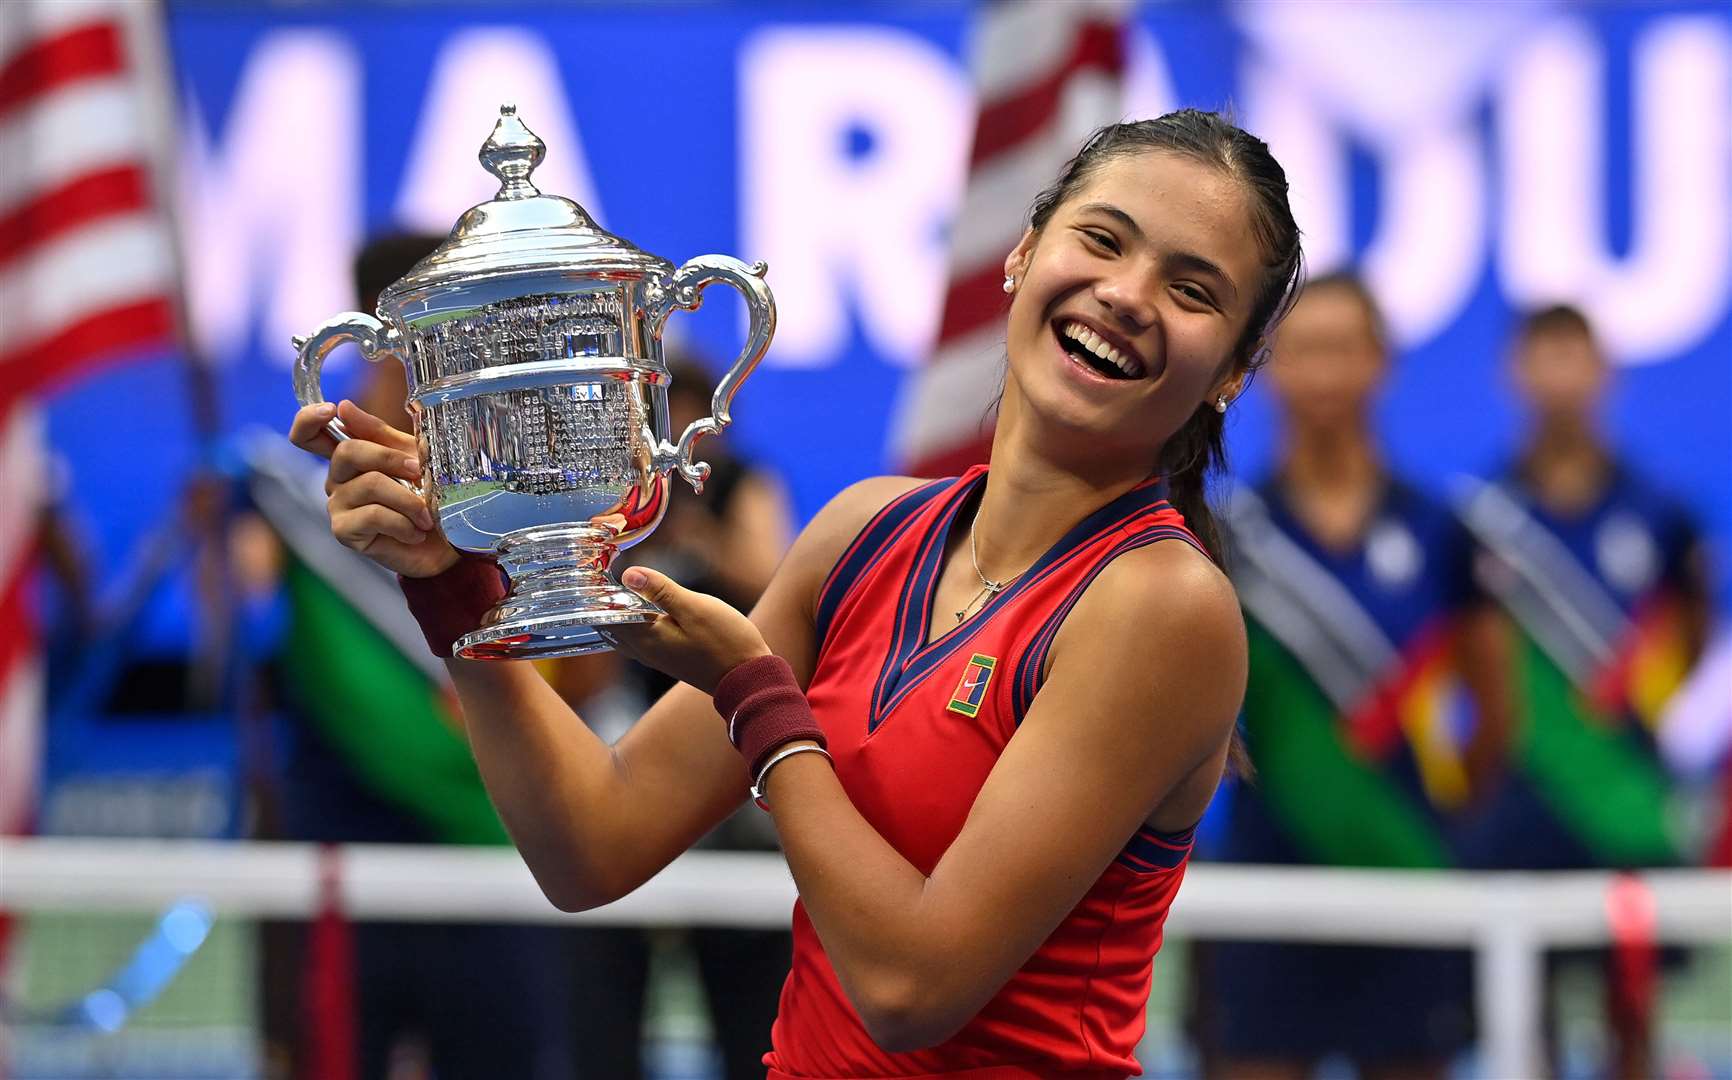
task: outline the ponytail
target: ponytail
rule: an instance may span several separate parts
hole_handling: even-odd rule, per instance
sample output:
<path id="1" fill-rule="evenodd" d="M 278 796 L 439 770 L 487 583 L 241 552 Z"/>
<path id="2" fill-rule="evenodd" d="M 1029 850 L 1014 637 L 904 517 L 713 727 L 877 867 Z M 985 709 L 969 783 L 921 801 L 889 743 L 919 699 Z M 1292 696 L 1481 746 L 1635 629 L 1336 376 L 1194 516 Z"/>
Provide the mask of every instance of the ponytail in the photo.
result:
<path id="1" fill-rule="evenodd" d="M 1168 499 L 1184 518 L 1188 527 L 1202 542 L 1209 555 L 1220 565 L 1225 566 L 1224 539 L 1207 497 L 1207 482 L 1210 475 L 1226 467 L 1224 415 L 1207 402 L 1197 408 L 1190 418 L 1166 443 L 1161 456 L 1160 471 L 1166 482 Z"/>

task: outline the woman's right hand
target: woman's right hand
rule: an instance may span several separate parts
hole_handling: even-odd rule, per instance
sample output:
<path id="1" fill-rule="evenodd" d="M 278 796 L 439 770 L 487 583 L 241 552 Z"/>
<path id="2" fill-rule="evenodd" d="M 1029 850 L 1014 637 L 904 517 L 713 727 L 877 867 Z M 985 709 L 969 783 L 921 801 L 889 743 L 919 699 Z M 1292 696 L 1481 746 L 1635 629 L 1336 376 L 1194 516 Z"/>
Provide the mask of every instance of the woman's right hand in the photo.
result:
<path id="1" fill-rule="evenodd" d="M 429 577 L 448 569 L 461 557 L 439 530 L 425 499 L 398 479 L 418 483 L 422 474 L 416 438 L 397 429 L 347 400 L 334 409 L 328 403 L 301 408 L 292 422 L 288 438 L 297 446 L 331 461 L 325 484 L 332 532 L 341 543 L 404 577 Z M 351 439 L 339 442 L 331 437 L 324 425 L 339 415 Z"/>

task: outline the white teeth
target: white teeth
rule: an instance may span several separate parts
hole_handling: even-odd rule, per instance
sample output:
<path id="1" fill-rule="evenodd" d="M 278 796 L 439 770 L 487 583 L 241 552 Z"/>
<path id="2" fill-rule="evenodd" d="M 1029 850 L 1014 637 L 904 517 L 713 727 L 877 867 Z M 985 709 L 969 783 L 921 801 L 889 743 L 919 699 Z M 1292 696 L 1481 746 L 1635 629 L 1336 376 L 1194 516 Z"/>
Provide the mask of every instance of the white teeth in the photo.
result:
<path id="1" fill-rule="evenodd" d="M 1124 356 L 1119 350 L 1106 342 L 1096 333 L 1084 325 L 1074 322 L 1066 322 L 1061 329 L 1065 335 L 1082 344 L 1097 357 L 1112 364 L 1129 377 L 1136 377 L 1140 369 L 1140 365 Z"/>

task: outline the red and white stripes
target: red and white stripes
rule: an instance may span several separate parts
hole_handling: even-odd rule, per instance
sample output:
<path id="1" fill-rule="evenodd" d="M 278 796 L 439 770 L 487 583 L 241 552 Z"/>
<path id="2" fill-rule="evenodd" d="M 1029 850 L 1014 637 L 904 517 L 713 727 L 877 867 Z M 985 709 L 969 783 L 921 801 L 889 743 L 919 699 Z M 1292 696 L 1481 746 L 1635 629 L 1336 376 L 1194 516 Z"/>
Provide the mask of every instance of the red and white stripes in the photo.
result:
<path id="1" fill-rule="evenodd" d="M 0 495 L 7 509 L 0 516 L 0 834 L 25 830 L 31 822 L 40 733 L 41 676 L 27 596 L 45 469 L 41 425 L 31 398 L 103 363 L 173 340 L 175 324 L 175 260 L 171 234 L 158 205 L 150 107 L 168 86 L 152 38 L 160 12 L 153 4 L 114 0 L 12 0 L 0 9 Z"/>
<path id="2" fill-rule="evenodd" d="M 1050 183 L 1091 130 L 1120 118 L 1124 64 L 1123 24 L 1129 10 L 1121 0 L 1001 0 L 981 6 L 971 43 L 972 72 L 979 104 L 967 186 L 952 232 L 949 280 L 935 352 L 912 378 L 900 411 L 893 445 L 902 465 L 915 475 L 948 475 L 987 458 L 991 431 L 982 421 L 999 387 L 1004 325 L 1003 260 L 1020 239 L 1031 200 Z"/>
<path id="3" fill-rule="evenodd" d="M 170 235 L 157 207 L 144 78 L 136 63 L 134 41 L 156 8 L 123 0 L 28 0 L 7 5 L 0 17 L 0 415 L 24 395 L 57 385 L 76 373 L 137 348 L 168 340 L 173 334 L 175 265 Z"/>

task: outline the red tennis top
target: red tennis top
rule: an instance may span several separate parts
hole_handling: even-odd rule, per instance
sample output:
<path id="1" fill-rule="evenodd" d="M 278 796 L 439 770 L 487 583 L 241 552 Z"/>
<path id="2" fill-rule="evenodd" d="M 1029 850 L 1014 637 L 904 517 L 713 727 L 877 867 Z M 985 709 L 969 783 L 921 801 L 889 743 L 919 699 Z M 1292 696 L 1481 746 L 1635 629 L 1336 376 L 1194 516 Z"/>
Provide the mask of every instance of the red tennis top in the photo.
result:
<path id="1" fill-rule="evenodd" d="M 1045 657 L 1065 616 L 1097 574 L 1121 552 L 1170 538 L 1201 546 L 1151 479 L 1089 515 L 973 618 L 927 645 L 932 619 L 948 622 L 950 613 L 932 610 L 943 554 L 960 509 L 985 481 L 985 466 L 922 486 L 892 501 L 867 524 L 836 564 L 820 595 L 817 616 L 819 654 L 807 697 L 828 741 L 838 777 L 856 808 L 901 855 L 929 875 L 962 827 L 971 805 L 1041 685 Z M 1137 832 L 1072 912 L 977 1016 L 946 1043 L 913 1053 L 887 1053 L 874 1044 L 844 992 L 802 905 L 795 904 L 793 958 L 766 1062 L 771 1080 L 962 1075 L 978 1080 L 1046 1077 L 1126 1077 L 1140 1071 L 1132 1052 L 1144 1029 L 1153 958 L 1191 846 L 1191 834 L 1162 834 L 1146 828 Z"/>

